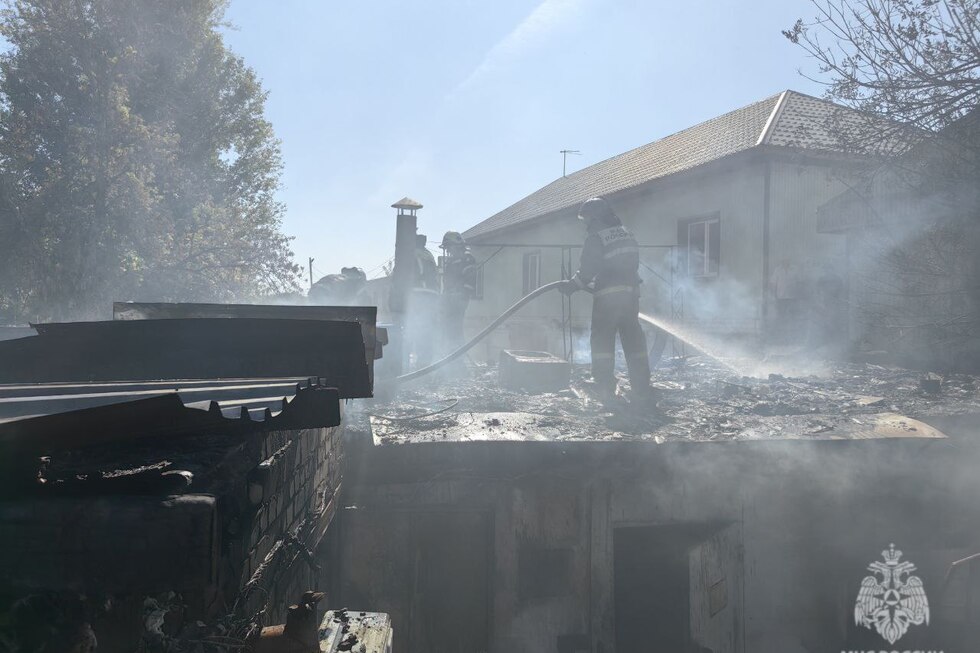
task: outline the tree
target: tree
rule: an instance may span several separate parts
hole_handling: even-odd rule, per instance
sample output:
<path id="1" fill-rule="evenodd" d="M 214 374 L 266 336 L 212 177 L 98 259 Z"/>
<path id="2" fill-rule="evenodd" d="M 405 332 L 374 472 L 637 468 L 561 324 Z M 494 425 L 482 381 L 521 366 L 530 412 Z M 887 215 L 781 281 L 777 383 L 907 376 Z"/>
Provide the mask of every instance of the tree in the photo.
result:
<path id="1" fill-rule="evenodd" d="M 855 149 L 888 153 L 887 162 L 869 168 L 868 174 L 835 207 L 863 217 L 864 228 L 851 231 L 856 251 L 862 255 L 851 303 L 857 305 L 867 329 L 879 334 L 878 342 L 894 348 L 905 348 L 917 364 L 980 365 L 980 182 L 980 0 L 812 0 L 818 15 L 810 22 L 799 21 L 783 35 L 803 48 L 817 61 L 827 98 L 856 110 L 864 119 L 846 129 L 836 126 L 837 139 Z"/>
<path id="2" fill-rule="evenodd" d="M 112 300 L 227 300 L 295 288 L 297 271 L 280 225 L 284 208 L 275 198 L 282 167 L 278 141 L 263 114 L 266 97 L 254 72 L 226 48 L 219 31 L 226 4 L 220 0 L 9 0 L 0 18 L 0 30 L 12 47 L 0 60 L 0 309 L 29 318 L 75 318 L 104 313 Z"/>
<path id="3" fill-rule="evenodd" d="M 809 23 L 800 20 L 783 34 L 792 42 L 802 46 L 818 63 L 825 80 L 829 98 L 865 112 L 926 131 L 938 131 L 972 112 L 980 99 L 980 3 L 975 0 L 812 0 L 819 14 Z"/>

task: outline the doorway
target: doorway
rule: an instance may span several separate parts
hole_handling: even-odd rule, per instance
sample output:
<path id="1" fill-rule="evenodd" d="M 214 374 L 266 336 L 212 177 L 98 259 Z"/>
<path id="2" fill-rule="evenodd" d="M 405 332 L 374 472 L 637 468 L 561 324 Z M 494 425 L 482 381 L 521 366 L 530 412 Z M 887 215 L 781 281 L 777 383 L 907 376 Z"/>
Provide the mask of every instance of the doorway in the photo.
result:
<path id="1" fill-rule="evenodd" d="M 711 522 L 622 527 L 614 529 L 614 595 L 616 653 L 699 653 L 710 650 L 716 653 L 740 651 L 741 627 L 740 623 L 741 571 L 740 537 L 736 526 Z"/>
<path id="2" fill-rule="evenodd" d="M 395 636 L 395 650 L 476 653 L 489 650 L 490 577 L 492 521 L 486 512 L 396 511 L 360 509 L 344 513 L 341 553 L 341 600 L 352 609 L 370 609 L 388 613 L 391 617 Z"/>

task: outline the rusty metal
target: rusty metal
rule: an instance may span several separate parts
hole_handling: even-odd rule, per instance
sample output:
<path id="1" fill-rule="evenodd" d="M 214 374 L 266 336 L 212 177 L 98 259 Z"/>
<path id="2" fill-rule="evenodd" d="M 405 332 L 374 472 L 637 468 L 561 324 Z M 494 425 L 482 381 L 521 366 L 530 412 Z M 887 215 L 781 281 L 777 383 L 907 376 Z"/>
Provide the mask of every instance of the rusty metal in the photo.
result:
<path id="1" fill-rule="evenodd" d="M 319 644 L 317 614 L 316 606 L 325 596 L 323 592 L 305 591 L 298 603 L 288 607 L 286 624 L 264 627 L 252 649 L 256 653 L 317 653 L 320 649 Z"/>

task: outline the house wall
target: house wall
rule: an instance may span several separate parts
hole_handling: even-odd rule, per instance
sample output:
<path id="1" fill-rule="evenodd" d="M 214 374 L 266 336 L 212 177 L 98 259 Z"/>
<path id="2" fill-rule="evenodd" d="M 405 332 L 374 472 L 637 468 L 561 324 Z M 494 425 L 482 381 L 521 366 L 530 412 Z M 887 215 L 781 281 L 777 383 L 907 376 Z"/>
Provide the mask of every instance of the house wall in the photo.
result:
<path id="1" fill-rule="evenodd" d="M 847 189 L 848 171 L 838 166 L 818 165 L 786 159 L 774 159 L 771 164 L 771 184 L 770 188 L 771 206 L 770 232 L 771 244 L 771 264 L 773 268 L 783 259 L 798 266 L 816 268 L 826 266 L 840 270 L 845 261 L 845 240 L 836 234 L 817 233 L 817 209 L 823 204 Z"/>
<path id="2" fill-rule="evenodd" d="M 684 322 L 713 332 L 754 332 L 761 316 L 762 269 L 760 264 L 764 190 L 764 169 L 758 159 L 747 157 L 725 166 L 715 166 L 708 172 L 670 180 L 633 192 L 610 198 L 614 209 L 641 244 L 641 309 L 663 316 L 671 316 L 671 288 L 684 292 Z M 543 244 L 573 245 L 571 272 L 576 269 L 586 233 L 574 210 L 554 218 L 475 240 L 473 250 L 480 261 L 492 255 L 484 270 L 484 297 L 471 303 L 467 316 L 468 328 L 474 333 L 522 296 L 523 255 Z M 672 247 L 678 243 L 678 220 L 718 213 L 721 220 L 720 272 L 717 278 L 693 283 L 672 272 Z M 560 355 L 562 303 L 560 295 L 554 292 L 535 301 L 485 343 L 481 352 L 492 361 L 501 348 L 523 348 L 521 337 L 529 330 L 546 331 L 549 350 Z M 573 325 L 581 329 L 578 345 L 585 348 L 591 312 L 591 297 L 584 292 L 572 296 Z M 541 248 L 541 284 L 561 279 L 562 250 Z M 522 245 L 501 249 L 480 246 L 481 241 Z"/>
<path id="3" fill-rule="evenodd" d="M 771 275 L 777 260 L 784 260 L 814 275 L 820 266 L 839 266 L 844 259 L 844 240 L 836 235 L 816 233 L 816 208 L 843 189 L 834 166 L 784 159 L 768 159 L 751 152 L 686 175 L 680 175 L 610 198 L 614 209 L 642 246 L 660 246 L 641 249 L 642 310 L 670 319 L 677 312 L 686 327 L 716 337 L 751 338 L 762 334 L 767 301 L 766 258 Z M 532 251 L 541 251 L 541 284 L 561 279 L 562 251 L 540 245 L 573 245 L 571 271 L 577 268 L 585 231 L 572 210 L 549 219 L 473 240 L 473 251 L 479 260 L 485 260 L 483 298 L 471 302 L 467 315 L 468 333 L 474 334 L 522 296 L 523 255 Z M 561 335 L 562 299 L 556 292 L 535 300 L 476 349 L 483 358 L 495 361 L 500 349 L 543 348 L 564 356 Z M 671 246 L 678 245 L 678 223 L 686 219 L 717 214 L 720 220 L 720 269 L 716 278 L 692 279 L 673 269 Z M 571 297 L 572 325 L 579 330 L 576 347 L 586 350 L 592 298 L 584 292 Z M 764 246 L 768 173 L 769 247 Z M 498 250 L 484 242 L 519 245 Z"/>

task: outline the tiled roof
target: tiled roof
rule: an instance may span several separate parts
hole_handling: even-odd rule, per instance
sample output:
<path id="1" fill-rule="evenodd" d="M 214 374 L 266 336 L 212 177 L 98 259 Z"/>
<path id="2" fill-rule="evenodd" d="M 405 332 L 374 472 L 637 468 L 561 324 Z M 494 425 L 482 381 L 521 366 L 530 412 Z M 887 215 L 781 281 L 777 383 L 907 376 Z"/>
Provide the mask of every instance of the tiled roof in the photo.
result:
<path id="1" fill-rule="evenodd" d="M 466 231 L 463 237 L 470 238 L 483 235 L 574 206 L 593 196 L 611 194 L 634 187 L 649 181 L 694 168 L 736 153 L 762 145 L 823 150 L 839 150 L 829 122 L 843 108 L 830 102 L 791 91 L 775 95 L 598 163 L 554 181 Z"/>

